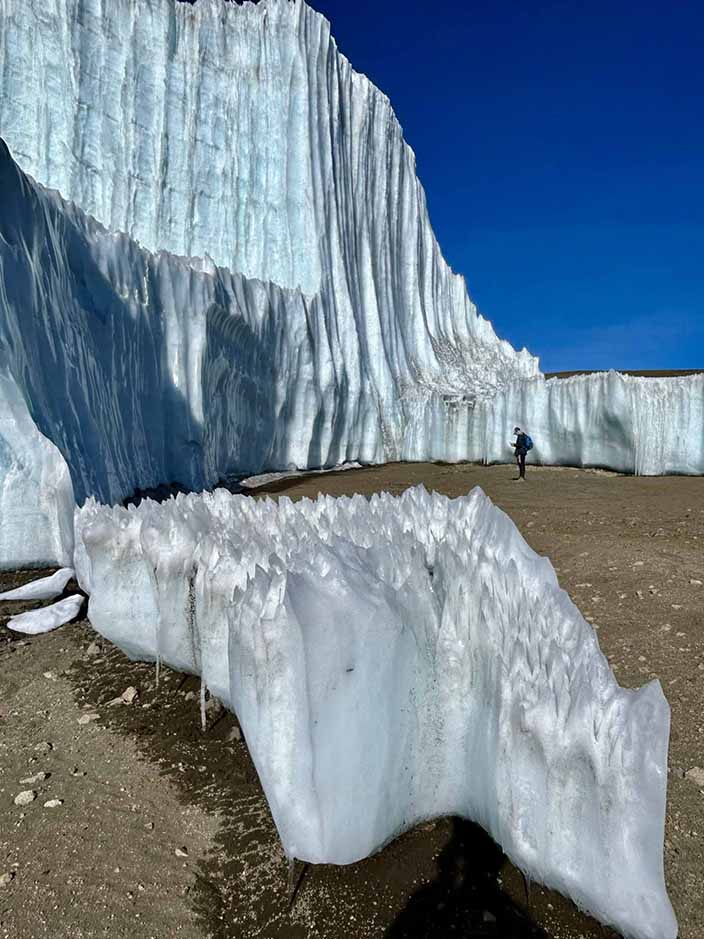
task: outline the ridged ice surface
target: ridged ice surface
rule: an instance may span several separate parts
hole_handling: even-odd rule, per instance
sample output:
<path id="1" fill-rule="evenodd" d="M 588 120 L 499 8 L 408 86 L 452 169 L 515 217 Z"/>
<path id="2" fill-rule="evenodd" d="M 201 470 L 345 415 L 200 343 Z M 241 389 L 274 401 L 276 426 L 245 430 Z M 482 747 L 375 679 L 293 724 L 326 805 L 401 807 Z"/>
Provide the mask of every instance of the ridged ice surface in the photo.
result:
<path id="1" fill-rule="evenodd" d="M 135 658 L 156 659 L 196 674 L 237 713 L 287 854 L 313 862 L 349 863 L 366 856 L 420 820 L 449 813 L 471 818 L 485 827 L 520 868 L 631 937 L 674 938 L 677 926 L 663 884 L 663 848 L 669 709 L 657 680 L 634 692 L 619 688 L 592 630 L 558 584 L 551 565 L 528 547 L 511 521 L 479 491 L 453 501 L 418 487 L 397 498 L 388 495 L 275 503 L 217 492 L 124 509 L 89 504 L 77 514 L 77 572 L 90 597 L 89 616 L 96 629 Z"/>
<path id="2" fill-rule="evenodd" d="M 429 223 L 425 195 L 415 173 L 415 160 L 387 98 L 337 51 L 327 20 L 300 1 L 273 0 L 241 5 L 205 0 L 192 5 L 161 0 L 41 0 L 0 0 L 0 131 L 23 168 L 39 182 L 58 191 L 114 231 L 125 232 L 150 249 L 205 258 L 236 273 L 322 297 L 329 320 L 339 334 L 347 357 L 364 357 L 373 391 L 381 397 L 395 370 L 420 381 L 451 387 L 460 379 L 482 394 L 510 377 L 537 374 L 537 360 L 498 341 L 490 324 L 477 315 L 462 278 L 452 273 L 442 256 Z"/>

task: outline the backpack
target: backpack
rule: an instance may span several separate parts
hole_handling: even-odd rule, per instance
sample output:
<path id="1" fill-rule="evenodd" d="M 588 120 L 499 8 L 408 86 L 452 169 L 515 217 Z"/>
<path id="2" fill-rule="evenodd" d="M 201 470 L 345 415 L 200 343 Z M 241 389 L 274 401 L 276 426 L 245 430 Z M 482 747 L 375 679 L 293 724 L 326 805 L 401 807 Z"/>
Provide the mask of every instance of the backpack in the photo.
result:
<path id="1" fill-rule="evenodd" d="M 525 443 L 526 451 L 530 451 L 533 447 L 534 445 L 532 439 L 529 435 L 525 434 Z"/>

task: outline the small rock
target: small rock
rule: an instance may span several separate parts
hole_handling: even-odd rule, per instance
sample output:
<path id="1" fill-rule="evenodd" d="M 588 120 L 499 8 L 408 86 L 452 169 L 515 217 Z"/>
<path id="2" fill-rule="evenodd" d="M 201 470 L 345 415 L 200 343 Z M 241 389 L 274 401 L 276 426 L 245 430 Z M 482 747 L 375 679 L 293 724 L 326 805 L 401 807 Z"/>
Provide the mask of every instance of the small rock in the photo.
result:
<path id="1" fill-rule="evenodd" d="M 672 604 L 671 606 L 673 610 L 678 610 L 682 609 L 682 606 L 679 604 Z"/>
<path id="2" fill-rule="evenodd" d="M 144 828 L 149 831 L 155 830 L 154 829 L 154 823 L 151 821 L 144 823 Z"/>
<path id="3" fill-rule="evenodd" d="M 139 696 L 139 692 L 137 688 L 133 686 L 129 686 L 121 695 L 121 699 L 125 704 L 132 705 Z"/>
<path id="4" fill-rule="evenodd" d="M 85 651 L 85 656 L 96 656 L 102 653 L 102 648 L 101 644 L 97 641 L 92 641 Z"/>
<path id="5" fill-rule="evenodd" d="M 44 803 L 44 808 L 55 808 L 61 806 L 63 803 L 63 799 L 54 798 L 49 800 Z"/>
<path id="6" fill-rule="evenodd" d="M 188 852 L 187 847 L 183 846 L 175 848 L 175 856 L 182 858 L 188 857 Z"/>
<path id="7" fill-rule="evenodd" d="M 17 806 L 25 806 L 31 804 L 37 797 L 37 792 L 33 790 L 24 790 L 14 797 L 14 804 Z"/>
<path id="8" fill-rule="evenodd" d="M 685 773 L 685 777 L 696 785 L 700 787 L 704 788 L 704 768 L 696 766 L 693 767 Z"/>
<path id="9" fill-rule="evenodd" d="M 78 767 L 74 767 L 71 771 L 71 775 L 75 777 L 81 777 L 86 775 L 86 771 L 81 771 Z"/>
<path id="10" fill-rule="evenodd" d="M 80 725 L 85 725 L 100 718 L 99 717 L 101 716 L 97 713 L 87 713 L 78 718 L 77 723 Z"/>
<path id="11" fill-rule="evenodd" d="M 45 741 L 38 744 L 34 747 L 35 752 L 47 754 L 53 750 L 53 744 L 47 741 Z"/>
<path id="12" fill-rule="evenodd" d="M 10 885 L 13 880 L 15 876 L 15 872 L 10 871 L 0 874 L 0 888 L 6 887 Z"/>
<path id="13" fill-rule="evenodd" d="M 49 680 L 56 680 L 56 674 L 50 671 L 48 671 L 43 673 L 43 677 Z"/>
<path id="14" fill-rule="evenodd" d="M 484 910 L 482 917 L 484 923 L 496 923 L 496 916 L 489 911 Z"/>
<path id="15" fill-rule="evenodd" d="M 702 580 L 698 579 L 690 579 L 689 581 L 690 585 L 701 586 L 702 586 Z"/>
<path id="16" fill-rule="evenodd" d="M 642 599 L 644 598 L 644 594 L 642 590 L 636 590 L 636 595 L 638 599 Z"/>
<path id="17" fill-rule="evenodd" d="M 215 716 L 219 715 L 224 709 L 224 707 L 220 699 L 211 695 L 205 704 L 205 710 L 208 715 Z"/>
<path id="18" fill-rule="evenodd" d="M 187 701 L 191 701 L 195 700 L 197 696 L 196 696 L 195 692 L 191 691 L 189 691 L 185 694 L 184 699 Z"/>
<path id="19" fill-rule="evenodd" d="M 40 772 L 34 775 L 20 780 L 20 784 L 30 785 L 34 785 L 47 779 L 51 774 L 44 772 Z"/>
<path id="20" fill-rule="evenodd" d="M 240 741 L 242 737 L 241 731 L 238 726 L 233 726 L 229 732 L 226 738 L 226 742 Z"/>

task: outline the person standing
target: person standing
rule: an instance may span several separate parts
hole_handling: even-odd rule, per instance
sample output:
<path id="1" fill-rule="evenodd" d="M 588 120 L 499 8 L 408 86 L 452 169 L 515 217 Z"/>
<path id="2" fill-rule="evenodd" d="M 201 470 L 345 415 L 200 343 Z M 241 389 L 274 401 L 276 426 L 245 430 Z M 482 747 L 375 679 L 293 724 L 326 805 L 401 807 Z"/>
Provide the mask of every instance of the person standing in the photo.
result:
<path id="1" fill-rule="evenodd" d="M 515 456 L 519 474 L 518 479 L 525 479 L 526 456 L 529 449 L 529 438 L 527 434 L 522 431 L 520 427 L 514 427 L 514 433 L 516 440 L 511 444 L 514 448 Z"/>

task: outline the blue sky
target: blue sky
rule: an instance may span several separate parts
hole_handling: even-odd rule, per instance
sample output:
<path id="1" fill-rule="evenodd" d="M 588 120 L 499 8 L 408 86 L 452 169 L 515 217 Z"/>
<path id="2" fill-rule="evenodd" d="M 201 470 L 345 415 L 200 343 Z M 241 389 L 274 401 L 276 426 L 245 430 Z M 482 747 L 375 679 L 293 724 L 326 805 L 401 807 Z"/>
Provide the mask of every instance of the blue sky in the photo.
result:
<path id="1" fill-rule="evenodd" d="M 426 190 L 433 227 L 449 264 L 466 277 L 472 298 L 502 336 L 540 356 L 543 371 L 584 368 L 704 368 L 704 4 L 698 0 L 555 2 L 536 0 L 308 0 L 330 19 L 340 50 L 389 96 L 417 158 L 419 176 Z"/>

